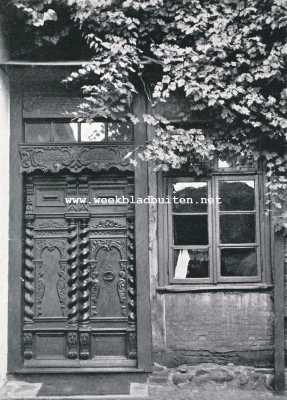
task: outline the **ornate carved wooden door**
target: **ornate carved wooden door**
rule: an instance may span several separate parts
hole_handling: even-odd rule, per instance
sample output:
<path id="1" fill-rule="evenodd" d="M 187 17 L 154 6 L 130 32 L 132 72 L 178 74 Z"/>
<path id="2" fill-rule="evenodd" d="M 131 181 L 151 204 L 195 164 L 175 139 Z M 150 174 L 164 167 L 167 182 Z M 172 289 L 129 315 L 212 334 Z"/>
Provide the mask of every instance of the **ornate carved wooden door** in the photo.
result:
<path id="1" fill-rule="evenodd" d="M 23 279 L 23 336 L 24 364 L 28 367 L 109 367 L 136 366 L 136 327 L 134 245 L 134 213 L 131 205 L 119 200 L 127 198 L 133 193 L 132 175 L 126 174 L 111 175 L 105 174 L 61 174 L 55 175 L 30 175 L 25 182 L 25 197 L 26 201 Z"/>

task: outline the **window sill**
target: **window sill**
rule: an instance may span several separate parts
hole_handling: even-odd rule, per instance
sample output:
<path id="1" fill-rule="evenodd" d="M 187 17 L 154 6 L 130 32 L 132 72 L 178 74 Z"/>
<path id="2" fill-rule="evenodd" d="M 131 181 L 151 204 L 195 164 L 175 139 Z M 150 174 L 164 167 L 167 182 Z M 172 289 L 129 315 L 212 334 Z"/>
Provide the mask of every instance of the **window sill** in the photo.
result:
<path id="1" fill-rule="evenodd" d="M 156 290 L 157 292 L 162 293 L 170 293 L 191 292 L 205 292 L 228 291 L 263 291 L 272 289 L 274 285 L 261 283 L 253 284 L 249 284 L 236 283 L 232 284 L 228 284 L 208 285 L 170 285 L 159 287 Z"/>

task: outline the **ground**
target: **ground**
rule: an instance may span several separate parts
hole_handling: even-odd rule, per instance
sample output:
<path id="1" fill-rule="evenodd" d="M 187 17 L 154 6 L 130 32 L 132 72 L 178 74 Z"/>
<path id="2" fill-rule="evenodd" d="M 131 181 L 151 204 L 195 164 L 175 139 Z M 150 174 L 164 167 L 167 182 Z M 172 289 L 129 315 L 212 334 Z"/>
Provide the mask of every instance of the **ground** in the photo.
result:
<path id="1" fill-rule="evenodd" d="M 180 388 L 168 385 L 160 386 L 150 386 L 149 391 L 150 393 L 149 400 L 274 400 L 287 399 L 287 394 L 279 396 L 269 391 L 253 390 L 247 390 L 226 388 L 224 385 L 214 384 L 208 384 L 204 386 L 195 388 L 189 385 Z"/>
<path id="2" fill-rule="evenodd" d="M 169 383 L 161 385 L 149 385 L 149 397 L 133 396 L 98 396 L 100 397 L 88 396 L 66 397 L 61 398 L 49 397 L 31 397 L 27 391 L 23 397 L 20 395 L 13 395 L 8 397 L 2 393 L 0 396 L 0 400 L 38 400 L 67 400 L 71 399 L 78 400 L 95 400 L 99 399 L 106 400 L 287 400 L 287 394 L 277 395 L 268 390 L 251 390 L 231 388 L 228 387 L 224 384 L 208 383 L 199 387 L 195 387 L 191 384 L 189 384 L 179 387 Z"/>
<path id="3" fill-rule="evenodd" d="M 279 400 L 283 399 L 287 400 L 287 394 L 277 395 L 272 391 L 273 381 L 273 371 L 269 369 L 257 369 L 253 367 L 241 366 L 237 366 L 232 364 L 224 365 L 220 365 L 208 363 L 193 366 L 187 365 L 181 365 L 175 368 L 170 368 L 157 364 L 154 365 L 153 373 L 149 377 L 147 383 L 131 383 L 130 390 L 130 395 L 96 396 L 68 396 L 58 397 L 46 395 L 40 395 L 42 383 L 31 383 L 15 380 L 7 381 L 0 391 L 0 400 L 98 400 L 213 400 Z"/>

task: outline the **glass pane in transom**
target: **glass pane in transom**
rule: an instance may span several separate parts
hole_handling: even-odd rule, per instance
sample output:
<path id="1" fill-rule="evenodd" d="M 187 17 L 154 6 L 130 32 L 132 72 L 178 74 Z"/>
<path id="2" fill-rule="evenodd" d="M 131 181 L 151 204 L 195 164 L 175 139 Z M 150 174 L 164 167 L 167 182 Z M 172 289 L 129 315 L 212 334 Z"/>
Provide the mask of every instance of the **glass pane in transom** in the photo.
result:
<path id="1" fill-rule="evenodd" d="M 49 122 L 26 122 L 25 125 L 25 142 L 28 143 L 49 143 L 51 140 L 51 123 Z"/>
<path id="2" fill-rule="evenodd" d="M 108 123 L 108 140 L 111 142 L 129 142 L 133 140 L 133 131 L 132 126 L 131 124 L 115 122 L 113 123 Z"/>
<path id="3" fill-rule="evenodd" d="M 65 123 L 55 122 L 54 124 L 53 122 L 54 136 L 54 142 L 77 142 L 78 140 L 78 124 L 76 123 Z"/>
<path id="4" fill-rule="evenodd" d="M 172 184 L 172 196 L 173 212 L 191 212 L 193 213 L 198 212 L 207 212 L 207 205 L 209 200 L 208 195 L 208 186 L 207 182 L 177 182 Z"/>
<path id="5" fill-rule="evenodd" d="M 94 122 L 92 123 L 82 123 L 81 126 L 81 141 L 84 142 L 102 142 L 106 140 L 106 124 L 103 122 Z"/>
<path id="6" fill-rule="evenodd" d="M 254 180 L 226 180 L 219 182 L 219 186 L 220 210 L 225 211 L 238 210 L 236 211 L 245 210 L 254 210 L 255 206 L 255 184 Z"/>

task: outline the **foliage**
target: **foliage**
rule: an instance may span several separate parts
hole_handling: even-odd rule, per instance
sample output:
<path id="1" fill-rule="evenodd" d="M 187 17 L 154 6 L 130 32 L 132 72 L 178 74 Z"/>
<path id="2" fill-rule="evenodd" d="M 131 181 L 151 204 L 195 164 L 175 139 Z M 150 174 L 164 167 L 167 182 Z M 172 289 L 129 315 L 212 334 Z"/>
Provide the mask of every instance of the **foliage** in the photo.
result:
<path id="1" fill-rule="evenodd" d="M 149 112 L 144 121 L 154 127 L 155 134 L 141 154 L 147 159 L 156 161 L 159 166 L 165 169 L 169 166 L 176 168 L 188 164 L 196 169 L 201 160 L 218 154 L 228 154 L 232 157 L 261 158 L 267 165 L 268 189 L 279 198 L 287 187 L 286 171 L 287 167 L 286 143 L 287 133 L 287 0 L 60 0 L 12 0 L 12 6 L 16 6 L 24 16 L 35 37 L 55 40 L 63 35 L 63 15 L 68 16 L 71 26 L 81 31 L 93 54 L 91 60 L 70 76 L 66 81 L 80 80 L 83 85 L 84 101 L 80 110 L 81 117 L 89 120 L 100 114 L 112 119 L 127 119 L 134 123 L 138 122 L 132 111 L 132 100 L 137 92 L 144 93 L 150 103 Z M 172 95 L 185 99 L 188 111 L 185 119 L 192 122 L 184 125 L 168 121 L 156 114 L 154 106 L 158 103 L 167 102 Z M 192 126 L 193 119 L 203 116 L 208 122 L 207 127 L 199 130 Z M 47 29 L 53 33 L 47 36 Z"/>

